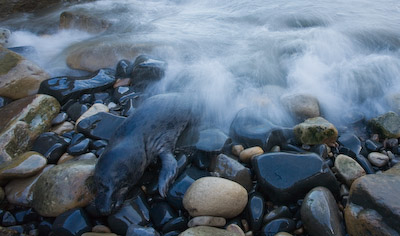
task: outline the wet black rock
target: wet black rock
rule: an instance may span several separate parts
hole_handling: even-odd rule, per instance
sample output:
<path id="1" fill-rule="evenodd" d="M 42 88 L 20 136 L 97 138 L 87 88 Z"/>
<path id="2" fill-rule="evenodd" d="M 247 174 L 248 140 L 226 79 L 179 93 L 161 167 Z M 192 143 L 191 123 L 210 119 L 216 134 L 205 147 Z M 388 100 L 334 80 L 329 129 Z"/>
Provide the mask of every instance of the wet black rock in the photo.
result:
<path id="1" fill-rule="evenodd" d="M 121 209 L 109 216 L 108 216 L 107 220 L 110 228 L 114 232 L 121 235 L 125 235 L 127 231 L 129 226 L 132 224 L 144 226 L 148 224 L 150 219 L 148 207 L 140 192 L 137 192 L 137 195 L 132 198 L 125 200 Z"/>
<path id="2" fill-rule="evenodd" d="M 17 222 L 17 224 L 22 224 L 34 221 L 38 221 L 37 220 L 39 217 L 38 213 L 37 213 L 31 208 L 27 208 L 29 209 L 22 209 L 14 212 L 14 215 Z"/>
<path id="3" fill-rule="evenodd" d="M 86 136 L 94 139 L 98 139 L 109 140 L 117 128 L 125 119 L 125 117 L 117 116 L 109 113 L 101 112 L 86 118 L 80 121 L 77 126 L 77 131 L 82 133 Z"/>
<path id="4" fill-rule="evenodd" d="M 52 227 L 53 233 L 58 236 L 79 236 L 86 232 L 90 232 L 92 227 L 89 219 L 84 211 L 80 208 L 76 208 L 65 212 L 56 217 Z"/>
<path id="5" fill-rule="evenodd" d="M 179 231 L 171 231 L 162 235 L 165 236 L 176 236 L 180 235 L 181 232 Z"/>
<path id="6" fill-rule="evenodd" d="M 334 175 L 330 169 L 318 155 L 314 153 L 304 154 L 298 154 L 279 152 L 281 153 L 270 153 L 261 155 L 253 158 L 252 163 L 260 186 L 260 190 L 269 197 L 272 201 L 281 203 L 292 202 L 305 196 L 305 194 L 313 188 L 319 186 L 324 186 L 328 188 L 334 193 L 339 193 L 339 186 Z"/>
<path id="7" fill-rule="evenodd" d="M 177 216 L 176 212 L 169 206 L 167 202 L 155 202 L 151 207 L 150 212 L 150 216 L 156 228 L 160 229 L 167 223 L 174 218 L 178 217 Z"/>
<path id="8" fill-rule="evenodd" d="M 184 209 L 183 207 L 183 203 L 182 203 L 184 195 L 192 183 L 196 181 L 197 179 L 208 176 L 210 175 L 208 171 L 200 170 L 194 167 L 189 167 L 191 168 L 186 169 L 176 180 L 170 188 L 167 195 L 167 200 L 174 208 L 179 209 Z"/>
<path id="9" fill-rule="evenodd" d="M 12 101 L 11 99 L 4 97 L 0 96 L 0 108 L 6 105 Z"/>
<path id="10" fill-rule="evenodd" d="M 227 135 L 218 129 L 207 129 L 199 132 L 199 139 L 195 145 L 196 149 L 203 152 L 210 153 L 218 154 L 221 153 L 221 152 L 229 138 Z"/>
<path id="11" fill-rule="evenodd" d="M 70 118 L 74 121 L 75 121 L 84 113 L 89 109 L 87 105 L 77 102 L 73 104 L 67 109 L 67 113 Z"/>
<path id="12" fill-rule="evenodd" d="M 311 148 L 310 151 L 315 153 L 319 155 L 321 158 L 325 159 L 325 160 L 329 158 L 328 149 L 327 145 L 325 144 L 319 144 L 321 145 L 316 145 Z"/>
<path id="13" fill-rule="evenodd" d="M 125 102 L 124 103 L 122 109 L 122 113 L 120 114 L 126 117 L 130 116 L 136 109 L 136 103 L 135 99 L 137 98 L 130 98 Z"/>
<path id="14" fill-rule="evenodd" d="M 378 142 L 373 141 L 369 139 L 365 141 L 365 146 L 369 152 L 377 152 L 381 149 L 383 148 L 383 144 L 382 144 Z"/>
<path id="15" fill-rule="evenodd" d="M 49 79 L 42 82 L 39 89 L 38 93 L 42 94 L 46 94 L 50 95 L 54 97 L 63 105 L 67 100 L 72 99 L 78 99 L 82 94 L 89 93 L 99 92 L 113 85 L 115 81 L 115 71 L 110 69 L 101 69 L 93 74 L 85 77 L 58 77 Z"/>
<path id="16" fill-rule="evenodd" d="M 101 148 L 106 147 L 108 144 L 109 143 L 105 140 L 97 140 L 95 141 L 90 143 L 90 148 L 96 150 L 100 149 Z"/>
<path id="17" fill-rule="evenodd" d="M 167 67 L 167 63 L 163 61 L 155 59 L 153 59 L 145 55 L 142 55 L 137 57 L 133 64 L 133 68 L 130 76 L 132 84 L 136 87 L 137 86 L 141 87 L 147 85 L 149 82 L 154 81 L 160 80 L 164 75 L 166 67 Z"/>
<path id="18" fill-rule="evenodd" d="M 17 225 L 13 226 L 7 227 L 8 230 L 13 230 L 17 232 L 21 235 L 25 232 L 23 231 L 25 231 L 23 226 L 19 225 Z"/>
<path id="19" fill-rule="evenodd" d="M 68 116 L 66 112 L 62 112 L 60 113 L 52 120 L 51 124 L 53 125 L 57 125 L 62 123 L 68 119 Z"/>
<path id="20" fill-rule="evenodd" d="M 193 155 L 192 159 L 192 163 L 197 167 L 200 169 L 205 170 L 209 168 L 211 163 L 211 157 L 212 157 L 209 153 L 198 151 Z"/>
<path id="21" fill-rule="evenodd" d="M 125 60 L 121 60 L 117 63 L 116 70 L 116 77 L 119 78 L 129 78 L 132 71 L 132 66 L 130 62 L 131 61 Z"/>
<path id="22" fill-rule="evenodd" d="M 94 98 L 93 94 L 84 94 L 79 98 L 79 102 L 82 104 L 90 104 L 92 103 Z"/>
<path id="23" fill-rule="evenodd" d="M 336 203 L 335 199 L 328 189 L 321 187 L 316 187 L 309 192 L 304 199 L 303 203 L 301 207 L 301 218 L 306 228 L 308 233 L 313 236 L 344 236 L 345 234 L 343 223 L 341 219 L 338 207 Z"/>
<path id="24" fill-rule="evenodd" d="M 213 157 L 212 163 L 210 167 L 210 171 L 214 172 L 220 177 L 228 179 L 238 183 L 244 187 L 249 192 L 252 188 L 252 184 L 251 173 L 249 169 L 245 167 L 237 161 L 223 154 L 221 154 L 214 158 Z"/>
<path id="25" fill-rule="evenodd" d="M 270 222 L 263 227 L 261 233 L 262 236 L 268 236 L 277 234 L 279 232 L 289 232 L 289 233 L 295 230 L 295 223 L 292 219 L 284 218 L 278 218 L 280 219 L 276 219 Z"/>
<path id="26" fill-rule="evenodd" d="M 354 158 L 360 153 L 362 146 L 361 147 L 361 142 L 356 135 L 355 135 L 351 133 L 347 133 L 342 135 L 338 138 L 338 141 L 342 146 L 339 151 L 343 154 Z"/>
<path id="27" fill-rule="evenodd" d="M 120 103 L 123 104 L 129 99 L 139 95 L 135 90 L 133 87 L 125 86 L 121 86 L 116 88 L 115 89 L 113 95 L 114 99 Z"/>
<path id="28" fill-rule="evenodd" d="M 372 166 L 371 164 L 363 155 L 359 154 L 360 155 L 357 155 L 355 159 L 361 166 L 364 170 L 365 170 L 366 174 L 374 174 L 375 172 L 375 171 Z"/>
<path id="29" fill-rule="evenodd" d="M 1 218 L 1 226 L 6 226 L 4 227 L 12 226 L 17 224 L 17 222 L 13 214 L 12 215 L 9 211 L 5 211 Z"/>
<path id="30" fill-rule="evenodd" d="M 64 154 L 67 148 L 68 144 L 68 142 L 66 142 L 65 138 L 59 136 L 53 132 L 45 132 L 40 135 L 34 142 L 32 150 L 42 154 L 43 156 L 47 158 L 49 164 L 55 164 L 61 156 L 63 154 Z"/>
<path id="31" fill-rule="evenodd" d="M 41 220 L 38 226 L 39 235 L 49 235 L 52 231 L 53 223 L 48 220 Z"/>
<path id="32" fill-rule="evenodd" d="M 74 135 L 68 148 L 67 147 L 67 152 L 70 154 L 75 156 L 80 155 L 86 153 L 89 147 L 90 141 L 90 139 L 86 138 L 83 134 L 77 133 L 79 134 Z"/>
<path id="33" fill-rule="evenodd" d="M 150 227 L 145 227 L 133 224 L 131 225 L 130 225 L 125 236 L 158 236 L 160 235 L 154 228 Z"/>
<path id="34" fill-rule="evenodd" d="M 231 124 L 230 131 L 230 137 L 235 141 L 247 147 L 260 146 L 265 150 L 269 150 L 275 145 L 282 146 L 286 143 L 285 132 L 279 127 L 273 124 L 266 119 L 260 116 L 256 111 L 247 108 L 239 111 L 235 117 Z"/>
<path id="35" fill-rule="evenodd" d="M 264 197 L 259 193 L 255 192 L 249 196 L 248 204 L 246 209 L 249 221 L 251 228 L 252 231 L 258 231 L 261 227 L 263 222 L 263 218 L 265 210 L 265 206 Z"/>
<path id="36" fill-rule="evenodd" d="M 282 218 L 292 218 L 292 214 L 290 210 L 287 206 L 281 206 L 271 211 L 267 214 L 264 216 L 263 221 L 266 224 L 270 222 L 275 219 Z"/>
<path id="37" fill-rule="evenodd" d="M 184 231 L 187 227 L 187 225 L 188 221 L 186 217 L 182 216 L 175 218 L 171 220 L 162 227 L 162 232 L 165 233 L 173 231 Z"/>

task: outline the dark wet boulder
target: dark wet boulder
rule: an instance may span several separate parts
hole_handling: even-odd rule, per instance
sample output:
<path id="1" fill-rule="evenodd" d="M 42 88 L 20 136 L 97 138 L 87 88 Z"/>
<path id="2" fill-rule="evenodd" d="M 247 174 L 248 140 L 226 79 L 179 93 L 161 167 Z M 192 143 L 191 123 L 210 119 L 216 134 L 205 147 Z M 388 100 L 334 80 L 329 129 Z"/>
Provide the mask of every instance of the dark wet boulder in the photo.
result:
<path id="1" fill-rule="evenodd" d="M 160 229 L 167 223 L 178 216 L 177 214 L 167 202 L 157 202 L 152 205 L 150 211 L 150 216 L 156 228 Z"/>
<path id="2" fill-rule="evenodd" d="M 145 55 L 139 55 L 135 60 L 132 67 L 131 78 L 131 82 L 133 86 L 138 87 L 144 86 L 148 84 L 149 82 L 154 81 L 160 80 L 164 75 L 167 65 L 167 63 L 161 60 L 155 59 Z"/>
<path id="3" fill-rule="evenodd" d="M 78 99 L 82 95 L 86 93 L 93 93 L 102 91 L 109 87 L 113 85 L 115 81 L 115 71 L 111 69 L 101 69 L 96 72 L 88 76 L 80 77 L 57 77 L 49 79 L 44 81 L 40 84 L 39 93 L 46 94 L 50 95 L 54 97 L 62 104 L 63 104 L 70 99 Z"/>
<path id="4" fill-rule="evenodd" d="M 341 144 L 340 153 L 353 157 L 353 158 L 357 156 L 360 152 L 362 148 L 361 143 L 361 142 L 357 136 L 352 133 L 345 133 L 338 138 L 338 142 Z"/>
<path id="5" fill-rule="evenodd" d="M 273 124 L 262 116 L 257 110 L 246 108 L 239 111 L 232 122 L 230 128 L 230 132 L 229 136 L 235 141 L 247 147 L 260 146 L 265 150 L 269 150 L 276 145 L 281 146 L 286 143 L 285 130 Z"/>
<path id="6" fill-rule="evenodd" d="M 89 109 L 87 105 L 77 102 L 73 104 L 67 109 L 67 113 L 70 118 L 74 121 L 77 121 L 79 117 L 83 114 Z"/>
<path id="7" fill-rule="evenodd" d="M 344 236 L 345 232 L 344 227 L 336 201 L 331 192 L 327 188 L 321 187 L 316 187 L 309 192 L 304 199 L 301 208 L 301 218 L 306 228 L 308 233 L 313 236 Z"/>
<path id="8" fill-rule="evenodd" d="M 117 128 L 126 118 L 108 113 L 104 112 L 100 112 L 96 114 L 86 118 L 80 121 L 77 125 L 77 131 L 82 133 L 86 136 L 90 138 L 96 139 L 109 140 Z"/>
<path id="9" fill-rule="evenodd" d="M 80 208 L 76 208 L 63 213 L 56 217 L 55 221 L 54 221 L 52 229 L 54 234 L 58 236 L 79 236 L 86 232 L 90 232 L 92 227 L 90 220 L 84 211 Z"/>
<path id="10" fill-rule="evenodd" d="M 295 201 L 300 198 L 304 197 L 306 193 L 316 186 L 324 186 L 330 189 L 333 193 L 338 194 L 339 192 L 339 186 L 334 175 L 330 169 L 320 157 L 316 153 L 297 154 L 281 152 L 279 153 L 270 153 L 261 155 L 253 158 L 252 162 L 261 191 L 269 197 L 272 201 L 282 203 Z"/>
<path id="11" fill-rule="evenodd" d="M 209 153 L 220 154 L 222 150 L 229 139 L 229 137 L 224 133 L 218 129 L 207 129 L 199 132 L 199 138 L 195 145 L 195 148 L 199 151 Z"/>

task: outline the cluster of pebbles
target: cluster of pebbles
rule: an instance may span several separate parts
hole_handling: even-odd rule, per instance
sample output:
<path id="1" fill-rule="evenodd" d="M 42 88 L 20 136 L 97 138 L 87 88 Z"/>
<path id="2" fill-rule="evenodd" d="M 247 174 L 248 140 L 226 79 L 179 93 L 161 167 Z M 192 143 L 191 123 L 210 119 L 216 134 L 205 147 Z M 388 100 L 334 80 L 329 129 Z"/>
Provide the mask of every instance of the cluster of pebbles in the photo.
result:
<path id="1" fill-rule="evenodd" d="M 162 79 L 166 65 L 163 61 L 140 55 L 134 62 L 123 60 L 119 62 L 116 69 L 101 69 L 89 76 L 81 77 L 66 76 L 47 79 L 41 82 L 37 94 L 21 98 L 0 97 L 0 180 L 1 186 L 0 235 L 55 235 L 59 236 L 80 235 L 86 236 L 143 235 L 248 235 L 395 235 L 399 234 L 400 205 L 398 201 L 400 178 L 399 156 L 400 118 L 395 112 L 389 112 L 368 121 L 356 114 L 350 117 L 347 127 L 336 127 L 320 115 L 314 99 L 307 105 L 307 95 L 300 95 L 293 101 L 303 101 L 302 104 L 288 106 L 301 121 L 294 128 L 286 128 L 275 125 L 256 110 L 249 108 L 239 111 L 232 123 L 228 134 L 214 128 L 200 130 L 191 145 L 177 146 L 175 152 L 179 169 L 177 178 L 170 187 L 166 199 L 158 194 L 158 173 L 160 169 L 160 160 L 150 165 L 135 188 L 131 190 L 122 207 L 110 215 L 102 217 L 97 211 L 93 202 L 96 192 L 92 177 L 97 160 L 104 151 L 115 130 L 148 96 L 145 88 L 149 83 Z"/>

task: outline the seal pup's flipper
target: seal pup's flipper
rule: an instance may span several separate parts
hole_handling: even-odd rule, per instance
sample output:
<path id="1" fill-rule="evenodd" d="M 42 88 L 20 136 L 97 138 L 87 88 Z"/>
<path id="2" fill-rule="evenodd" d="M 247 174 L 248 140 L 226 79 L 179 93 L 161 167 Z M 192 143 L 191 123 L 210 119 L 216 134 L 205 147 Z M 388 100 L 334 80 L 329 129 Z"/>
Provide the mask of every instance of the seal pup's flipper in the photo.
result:
<path id="1" fill-rule="evenodd" d="M 163 152 L 159 154 L 162 164 L 161 170 L 159 174 L 158 187 L 160 195 L 164 198 L 166 197 L 169 186 L 175 179 L 177 175 L 177 168 L 178 170 L 177 162 L 174 156 L 171 152 Z"/>

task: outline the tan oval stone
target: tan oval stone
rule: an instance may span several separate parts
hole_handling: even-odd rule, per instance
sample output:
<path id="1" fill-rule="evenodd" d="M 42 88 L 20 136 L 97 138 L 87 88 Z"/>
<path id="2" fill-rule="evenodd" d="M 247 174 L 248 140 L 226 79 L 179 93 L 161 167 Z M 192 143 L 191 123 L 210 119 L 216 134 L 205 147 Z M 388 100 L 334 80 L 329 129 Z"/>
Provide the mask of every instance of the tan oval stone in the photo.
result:
<path id="1" fill-rule="evenodd" d="M 84 233 L 80 236 L 118 236 L 117 234 L 111 233 L 102 233 L 88 232 L 89 233 Z"/>
<path id="2" fill-rule="evenodd" d="M 179 236 L 223 236 L 239 236 L 239 234 L 225 230 L 213 227 L 205 226 L 199 226 L 191 228 L 190 228 L 181 233 Z"/>
<path id="3" fill-rule="evenodd" d="M 248 200 L 247 190 L 238 183 L 226 179 L 215 177 L 205 177 L 197 180 L 191 185 L 185 194 L 183 200 L 183 204 L 185 208 L 191 216 L 218 216 L 226 218 L 232 218 L 240 214 L 244 209 Z"/>
<path id="4" fill-rule="evenodd" d="M 232 154 L 238 157 L 240 156 L 240 154 L 244 149 L 245 148 L 241 145 L 235 145 L 233 146 L 232 147 Z"/>
<path id="5" fill-rule="evenodd" d="M 188 227 L 203 226 L 208 226 L 221 227 L 225 225 L 226 223 L 226 222 L 225 218 L 220 217 L 208 216 L 199 216 L 192 218 L 188 223 Z"/>
<path id="6" fill-rule="evenodd" d="M 253 147 L 249 148 L 248 148 L 242 151 L 239 156 L 241 161 L 246 163 L 250 162 L 253 157 L 263 154 L 264 152 L 262 148 L 258 146 Z"/>
<path id="7" fill-rule="evenodd" d="M 33 207 L 40 215 L 48 217 L 54 217 L 70 209 L 78 207 L 84 207 L 92 201 L 94 197 L 93 184 L 90 177 L 94 174 L 95 160 L 83 160 L 81 161 L 74 161 L 61 164 L 54 167 L 42 175 L 37 181 L 33 190 Z"/>
<path id="8" fill-rule="evenodd" d="M 355 160 L 348 156 L 344 155 L 341 154 L 336 157 L 334 165 L 336 167 L 338 175 L 339 178 L 346 183 L 346 185 L 350 187 L 353 182 L 358 178 L 367 174 L 366 173 L 365 171 Z"/>
<path id="9" fill-rule="evenodd" d="M 67 122 L 64 122 L 58 125 L 53 128 L 52 129 L 51 131 L 59 135 L 61 135 L 67 132 L 74 130 L 75 125 L 71 123 L 66 121 Z"/>
<path id="10" fill-rule="evenodd" d="M 1 181 L 13 178 L 23 178 L 28 177 L 34 175 L 38 173 L 45 167 L 47 163 L 47 159 L 40 154 L 36 152 L 31 151 L 23 154 L 17 158 L 13 159 L 11 162 L 7 163 L 4 167 L 0 169 L 0 181 Z"/>
<path id="11" fill-rule="evenodd" d="M 33 199 L 33 187 L 34 185 L 41 175 L 51 169 L 55 165 L 47 165 L 42 171 L 34 176 L 26 178 L 20 179 L 16 179 L 9 182 L 5 187 L 5 191 L 7 198 L 8 202 L 15 205 L 30 207 Z"/>
<path id="12" fill-rule="evenodd" d="M 76 122 L 76 125 L 82 120 L 86 118 L 94 115 L 100 112 L 109 112 L 109 108 L 105 105 L 100 103 L 95 103 L 84 113 L 80 116 Z"/>
<path id="13" fill-rule="evenodd" d="M 111 232 L 110 228 L 104 225 L 97 225 L 92 228 L 92 232 L 97 233 L 111 233 Z"/>
<path id="14" fill-rule="evenodd" d="M 236 234 L 241 236 L 245 236 L 245 234 L 243 230 L 236 224 L 231 224 L 227 226 L 226 229 L 228 231 Z"/>
<path id="15" fill-rule="evenodd" d="M 285 232 L 278 232 L 278 233 L 273 236 L 292 236 L 292 234 Z"/>

